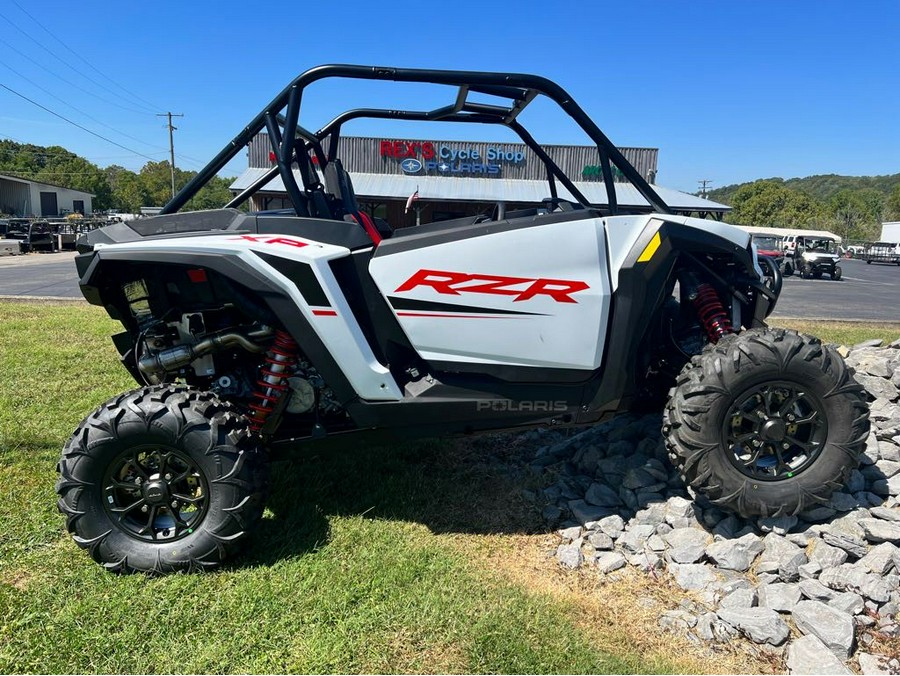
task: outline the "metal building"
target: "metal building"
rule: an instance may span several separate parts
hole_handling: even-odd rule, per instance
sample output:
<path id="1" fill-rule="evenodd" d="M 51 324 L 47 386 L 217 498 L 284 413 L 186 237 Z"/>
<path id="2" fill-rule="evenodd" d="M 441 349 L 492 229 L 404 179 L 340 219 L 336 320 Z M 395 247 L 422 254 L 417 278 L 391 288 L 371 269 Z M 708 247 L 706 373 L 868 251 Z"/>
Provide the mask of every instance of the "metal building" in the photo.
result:
<path id="1" fill-rule="evenodd" d="M 0 174 L 0 214 L 22 217 L 47 217 L 62 216 L 72 213 L 80 213 L 87 216 L 92 215 L 92 200 L 94 194 L 51 184 Z"/>
<path id="2" fill-rule="evenodd" d="M 546 168 L 525 144 L 360 137 L 341 137 L 340 156 L 353 181 L 354 190 L 363 207 L 397 227 L 466 216 L 495 209 L 501 212 L 535 205 L 548 196 Z M 595 146 L 549 145 L 542 147 L 593 204 L 606 204 L 606 190 L 600 173 L 598 151 Z M 261 132 L 249 144 L 249 167 L 230 187 L 236 193 L 251 185 L 276 163 L 267 134 Z M 696 196 L 653 185 L 660 195 L 678 214 L 721 217 L 731 208 Z M 252 198 L 251 209 L 260 210 L 288 208 L 290 204 L 280 176 L 276 176 Z M 619 148 L 627 159 L 649 183 L 656 184 L 658 148 Z M 620 205 L 650 210 L 646 201 L 622 176 L 616 175 L 616 196 Z M 406 213 L 406 201 L 416 192 L 418 200 L 413 211 Z M 560 198 L 570 198 L 564 187 L 560 186 Z"/>

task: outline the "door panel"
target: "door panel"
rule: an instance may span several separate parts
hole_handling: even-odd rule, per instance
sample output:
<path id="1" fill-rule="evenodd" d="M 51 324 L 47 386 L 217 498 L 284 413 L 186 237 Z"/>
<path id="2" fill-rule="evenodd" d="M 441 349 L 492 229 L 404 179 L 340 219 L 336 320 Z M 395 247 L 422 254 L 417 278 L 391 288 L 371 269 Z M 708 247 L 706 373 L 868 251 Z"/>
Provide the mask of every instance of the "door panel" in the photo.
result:
<path id="1" fill-rule="evenodd" d="M 386 297 L 410 342 L 425 361 L 457 362 L 590 370 L 600 368 L 610 300 L 610 286 L 606 255 L 605 232 L 600 218 L 586 218 L 476 235 L 451 241 L 437 233 L 433 244 L 424 236 L 417 247 L 374 257 L 369 269 L 381 293 Z"/>

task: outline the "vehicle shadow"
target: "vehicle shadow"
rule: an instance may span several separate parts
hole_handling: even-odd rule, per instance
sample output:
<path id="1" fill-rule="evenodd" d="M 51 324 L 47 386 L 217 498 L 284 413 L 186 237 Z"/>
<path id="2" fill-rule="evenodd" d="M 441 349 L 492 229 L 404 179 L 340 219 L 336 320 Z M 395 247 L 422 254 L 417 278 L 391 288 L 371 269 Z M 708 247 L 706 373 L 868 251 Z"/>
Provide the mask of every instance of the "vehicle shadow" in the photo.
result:
<path id="1" fill-rule="evenodd" d="M 353 450 L 320 452 L 312 449 L 272 464 L 273 480 L 266 513 L 243 562 L 267 564 L 328 546 L 331 518 L 361 516 L 365 518 L 407 521 L 423 524 L 433 533 L 505 534 L 551 533 L 556 527 L 576 524 L 565 512 L 557 524 L 547 523 L 541 510 L 554 502 L 546 500 L 544 489 L 559 482 L 571 486 L 581 482 L 582 497 L 586 488 L 583 467 L 579 467 L 579 446 L 575 444 L 556 456 L 554 465 L 540 467 L 535 461 L 540 443 L 527 433 L 486 435 L 460 439 L 419 441 L 393 445 L 361 446 Z M 857 510 L 881 505 L 885 500 L 887 476 L 873 464 L 865 464 L 851 476 L 850 490 L 839 491 L 827 505 L 819 505 L 804 515 L 808 523 L 827 524 Z M 728 540 L 752 532 L 764 535 L 756 519 L 743 519 L 717 508 L 702 496 L 693 501 L 698 525 L 711 534 Z M 689 496 L 683 484 L 674 478 L 660 495 L 641 496 L 631 505 L 608 509 L 605 514 L 621 514 L 626 520 L 637 512 L 653 511 L 661 524 L 668 498 Z M 660 462 L 676 477 L 660 440 L 648 455 Z M 614 487 L 621 482 L 621 476 L 595 477 Z M 574 436 L 583 430 L 571 430 Z"/>
<path id="2" fill-rule="evenodd" d="M 549 530 L 531 496 L 539 494 L 542 478 L 527 467 L 534 454 L 533 447 L 519 441 L 517 435 L 490 435 L 466 439 L 418 441 L 388 446 L 362 446 L 354 450 L 323 453 L 309 451 L 272 463 L 272 483 L 265 515 L 241 564 L 271 564 L 281 559 L 305 554 L 326 545 L 330 536 L 330 518 L 352 516 L 419 522 L 435 533 L 540 533 Z"/>

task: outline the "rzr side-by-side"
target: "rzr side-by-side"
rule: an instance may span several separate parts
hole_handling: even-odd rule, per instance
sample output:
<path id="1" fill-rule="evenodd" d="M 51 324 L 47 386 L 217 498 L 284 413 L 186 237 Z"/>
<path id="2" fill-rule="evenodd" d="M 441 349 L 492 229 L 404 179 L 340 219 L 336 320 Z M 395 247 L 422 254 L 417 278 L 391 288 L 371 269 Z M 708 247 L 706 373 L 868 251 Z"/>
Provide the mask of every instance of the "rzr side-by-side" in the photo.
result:
<path id="1" fill-rule="evenodd" d="M 84 296 L 121 322 L 125 331 L 113 337 L 124 364 L 141 386 L 105 403 L 84 420 L 65 447 L 59 466 L 59 506 L 77 543 L 112 571 L 174 571 L 213 567 L 240 548 L 263 511 L 269 452 L 315 443 L 355 444 L 411 436 L 596 423 L 649 402 L 664 410 L 663 430 L 672 462 L 687 483 L 717 504 L 745 515 L 795 514 L 825 502 L 856 465 L 869 429 L 864 395 L 838 354 L 815 339 L 764 325 L 782 287 L 778 267 L 758 256 L 748 234 L 725 224 L 676 215 L 562 88 L 544 78 L 528 75 L 323 65 L 301 75 L 281 93 L 166 206 L 158 217 L 112 225 L 82 239 L 77 264 Z M 516 133 L 548 171 L 544 207 L 397 229 L 361 210 L 340 159 L 342 125 L 359 118 L 503 125 Z M 347 111 L 313 133 L 299 124 L 301 98 L 308 85 L 325 78 L 431 83 L 453 87 L 456 96 L 449 106 L 429 111 L 358 109 Z M 596 144 L 607 200 L 593 206 L 517 119 L 539 95 L 556 102 Z M 219 211 L 175 213 L 262 129 L 271 140 L 277 165 Z M 235 208 L 278 175 L 294 208 L 289 212 L 243 213 Z M 624 210 L 617 202 L 614 168 L 641 194 L 647 206 Z M 474 101 L 487 95 L 505 105 Z"/>

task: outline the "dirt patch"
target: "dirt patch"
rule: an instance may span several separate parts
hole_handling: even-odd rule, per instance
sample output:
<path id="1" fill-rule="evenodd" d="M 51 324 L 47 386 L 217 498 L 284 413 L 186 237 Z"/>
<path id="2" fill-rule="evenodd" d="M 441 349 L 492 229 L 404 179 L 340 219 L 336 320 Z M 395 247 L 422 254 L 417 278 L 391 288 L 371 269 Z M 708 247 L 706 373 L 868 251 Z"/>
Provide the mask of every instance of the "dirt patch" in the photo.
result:
<path id="1" fill-rule="evenodd" d="M 780 654 L 741 639 L 722 644 L 703 643 L 690 639 L 687 634 L 663 631 L 658 624 L 660 614 L 666 610 L 678 608 L 681 601 L 694 599 L 677 588 L 666 574 L 645 574 L 629 567 L 602 577 L 589 567 L 575 571 L 563 570 L 554 557 L 558 540 L 555 534 L 538 535 L 483 536 L 476 542 L 465 536 L 454 537 L 457 546 L 465 549 L 467 556 L 480 559 L 486 568 L 504 579 L 532 592 L 551 596 L 570 610 L 571 619 L 599 649 L 620 654 L 623 648 L 651 659 L 655 657 L 675 663 L 686 673 L 783 673 L 785 668 Z"/>

